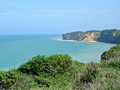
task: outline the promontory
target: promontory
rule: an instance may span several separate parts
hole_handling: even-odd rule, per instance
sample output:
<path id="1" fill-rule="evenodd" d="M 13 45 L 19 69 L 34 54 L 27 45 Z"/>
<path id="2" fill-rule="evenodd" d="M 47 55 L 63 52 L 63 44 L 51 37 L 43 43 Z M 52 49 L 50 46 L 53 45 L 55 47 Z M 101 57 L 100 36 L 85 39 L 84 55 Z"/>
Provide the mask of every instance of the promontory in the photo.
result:
<path id="1" fill-rule="evenodd" d="M 81 41 L 92 42 L 97 41 L 98 42 L 111 43 L 116 44 L 120 43 L 120 30 L 116 29 L 107 29 L 105 30 L 92 30 L 84 32 L 80 31 L 73 32 L 67 33 L 62 35 L 64 41 L 65 40 L 72 40 Z"/>

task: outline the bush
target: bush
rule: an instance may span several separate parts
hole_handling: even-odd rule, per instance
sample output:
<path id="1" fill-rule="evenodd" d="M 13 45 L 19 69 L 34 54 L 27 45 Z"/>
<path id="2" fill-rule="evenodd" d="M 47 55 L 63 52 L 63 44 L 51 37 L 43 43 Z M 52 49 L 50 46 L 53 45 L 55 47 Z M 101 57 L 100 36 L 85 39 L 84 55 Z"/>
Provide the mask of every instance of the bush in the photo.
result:
<path id="1" fill-rule="evenodd" d="M 40 55 L 33 57 L 32 60 L 28 61 L 27 63 L 23 64 L 19 67 L 18 68 L 17 70 L 22 72 L 23 73 L 31 75 L 38 75 L 44 72 L 49 73 L 47 71 L 51 72 L 49 71 L 51 70 L 47 70 L 47 66 L 50 65 L 48 63 L 46 60 L 45 56 L 38 56 Z M 48 64 L 48 65 L 47 65 L 47 64 Z"/>
<path id="2" fill-rule="evenodd" d="M 22 74 L 23 73 L 18 72 L 15 70 L 10 70 L 12 71 L 5 72 L 1 72 L 0 75 L 0 90 L 30 90 L 32 86 L 33 87 L 37 86 L 38 85 L 34 82 L 34 78 L 33 80 L 30 76 Z"/>
<path id="3" fill-rule="evenodd" d="M 74 90 L 84 90 L 85 89 L 84 85 L 89 83 L 93 83 L 91 82 L 95 81 L 96 77 L 98 73 L 98 68 L 96 64 L 92 63 L 88 64 L 82 73 L 78 73 L 78 75 L 77 75 L 74 87 Z"/>
<path id="4" fill-rule="evenodd" d="M 66 55 L 56 54 L 54 55 L 46 57 L 44 56 L 39 56 L 39 55 L 35 57 L 31 58 L 33 59 L 27 62 L 28 63 L 23 64 L 19 67 L 18 68 L 17 70 L 22 72 L 23 73 L 31 75 L 35 75 L 37 76 L 41 75 L 48 76 L 55 76 L 57 74 L 63 74 L 69 71 L 72 65 L 72 61 L 71 57 L 65 54 Z"/>
<path id="5" fill-rule="evenodd" d="M 14 78 L 12 78 L 12 75 L 10 78 L 9 75 L 10 77 L 9 73 L 5 72 L 1 72 L 0 75 L 0 89 L 9 89 L 14 83 Z"/>
<path id="6" fill-rule="evenodd" d="M 117 46 L 114 46 L 110 49 L 107 51 L 103 52 L 103 54 L 101 56 L 101 60 L 104 61 L 116 60 L 120 60 L 120 45 L 115 45 Z"/>
<path id="7" fill-rule="evenodd" d="M 97 64 L 96 66 L 94 63 L 90 63 L 92 64 L 88 64 L 85 69 L 82 76 L 81 75 L 80 81 L 84 83 L 87 82 L 91 82 L 96 79 L 96 76 L 98 72 Z"/>
<path id="8" fill-rule="evenodd" d="M 108 66 L 115 68 L 120 70 L 120 61 L 116 61 L 115 63 L 114 61 L 109 63 L 108 62 Z"/>
<path id="9" fill-rule="evenodd" d="M 120 61 L 112 61 L 108 62 L 105 62 L 101 63 L 101 67 L 112 68 L 114 68 L 120 70 Z"/>
<path id="10" fill-rule="evenodd" d="M 39 86 L 40 87 L 50 87 L 50 82 L 49 81 L 44 79 L 44 78 L 37 76 L 35 77 L 35 81 Z"/>
<path id="11" fill-rule="evenodd" d="M 71 69 L 72 64 L 72 60 L 71 57 L 66 54 L 64 55 L 59 54 L 55 54 L 55 55 L 50 56 L 46 59 L 48 59 L 48 61 L 50 61 L 55 73 L 63 74 L 67 72 Z"/>
<path id="12" fill-rule="evenodd" d="M 101 62 L 102 60 L 101 64 L 101 67 L 106 67 L 118 69 L 120 70 L 120 44 L 119 44 L 115 46 L 114 46 L 110 49 L 109 50 L 104 52 L 101 56 Z"/>

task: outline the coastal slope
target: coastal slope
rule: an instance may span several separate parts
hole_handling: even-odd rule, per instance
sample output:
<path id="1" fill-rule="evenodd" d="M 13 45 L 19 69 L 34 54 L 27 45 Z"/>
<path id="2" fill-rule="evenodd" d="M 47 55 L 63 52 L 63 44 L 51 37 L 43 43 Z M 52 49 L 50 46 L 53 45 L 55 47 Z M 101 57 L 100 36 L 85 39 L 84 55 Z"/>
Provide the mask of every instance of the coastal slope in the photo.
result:
<path id="1" fill-rule="evenodd" d="M 120 43 L 120 30 L 114 29 L 109 29 L 105 30 L 101 30 L 103 31 L 96 30 L 92 30 L 85 32 L 78 31 L 76 32 L 67 33 L 62 35 L 64 41 L 65 40 L 71 40 L 82 41 L 91 42 L 95 41 L 100 42 L 111 43 L 115 44 Z"/>

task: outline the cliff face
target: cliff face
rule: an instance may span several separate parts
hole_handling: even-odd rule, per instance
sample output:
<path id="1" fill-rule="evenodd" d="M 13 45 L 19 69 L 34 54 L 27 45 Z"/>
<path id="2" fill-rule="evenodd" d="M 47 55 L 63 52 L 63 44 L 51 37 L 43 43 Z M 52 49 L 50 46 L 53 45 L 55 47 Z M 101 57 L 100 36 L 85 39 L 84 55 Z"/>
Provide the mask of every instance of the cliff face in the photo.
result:
<path id="1" fill-rule="evenodd" d="M 74 32 L 63 34 L 62 36 L 64 40 L 70 40 L 83 41 L 96 41 L 96 40 L 100 33 L 99 31 L 88 31 L 86 32 Z"/>
<path id="2" fill-rule="evenodd" d="M 85 33 L 82 39 L 81 40 L 81 41 L 85 41 L 90 42 L 96 41 L 96 37 L 98 33 L 99 35 L 99 32 L 89 32 Z"/>
<path id="3" fill-rule="evenodd" d="M 101 31 L 100 37 L 98 39 L 99 42 L 114 43 L 120 43 L 120 30 L 114 30 L 116 29 L 112 30 L 105 30 Z"/>
<path id="4" fill-rule="evenodd" d="M 65 40 L 74 40 L 81 41 L 81 40 L 83 37 L 85 33 L 86 32 L 70 32 L 72 33 L 67 33 L 62 35 L 64 41 Z"/>
<path id="5" fill-rule="evenodd" d="M 95 31 L 80 32 L 75 32 L 64 34 L 62 35 L 64 40 L 70 40 L 85 41 L 89 42 L 94 41 L 103 42 L 108 43 L 112 43 L 117 44 L 115 43 L 120 43 L 120 30 L 115 29 L 111 29 L 109 30 Z"/>

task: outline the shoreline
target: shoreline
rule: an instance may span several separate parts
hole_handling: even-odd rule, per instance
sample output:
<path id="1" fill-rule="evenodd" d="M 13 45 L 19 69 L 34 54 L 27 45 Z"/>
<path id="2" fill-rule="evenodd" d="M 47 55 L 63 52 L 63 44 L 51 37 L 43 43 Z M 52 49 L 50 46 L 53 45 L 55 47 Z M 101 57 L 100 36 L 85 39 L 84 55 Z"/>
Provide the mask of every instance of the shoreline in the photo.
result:
<path id="1" fill-rule="evenodd" d="M 69 40 L 59 39 L 55 39 L 59 41 L 63 41 L 74 42 L 98 42 L 96 41 L 81 41 L 73 40 Z"/>
<path id="2" fill-rule="evenodd" d="M 60 41 L 73 42 L 83 42 L 88 43 L 86 42 L 91 43 L 99 43 L 110 44 L 115 45 L 117 44 L 109 43 L 102 42 L 94 41 L 83 41 L 71 40 L 65 40 L 60 38 L 58 39 L 53 39 L 59 41 Z"/>

